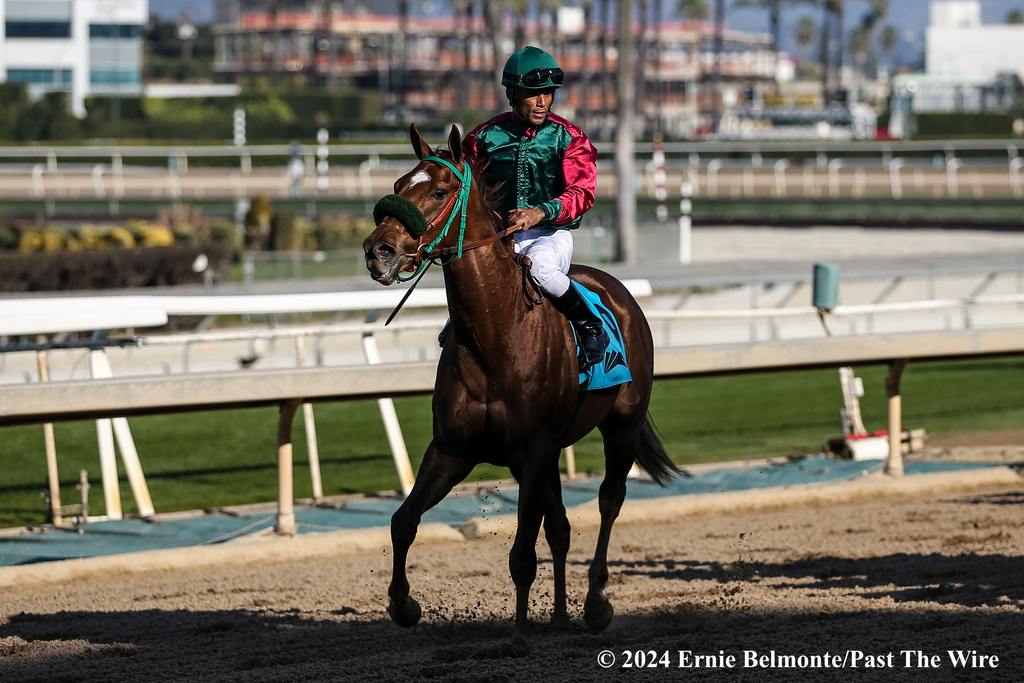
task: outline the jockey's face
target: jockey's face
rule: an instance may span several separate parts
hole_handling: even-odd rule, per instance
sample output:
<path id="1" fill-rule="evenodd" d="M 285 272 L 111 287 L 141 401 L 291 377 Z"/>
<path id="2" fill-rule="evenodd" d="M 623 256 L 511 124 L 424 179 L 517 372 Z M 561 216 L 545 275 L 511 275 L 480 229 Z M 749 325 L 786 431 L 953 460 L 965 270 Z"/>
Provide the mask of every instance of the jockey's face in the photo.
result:
<path id="1" fill-rule="evenodd" d="M 530 90 L 519 88 L 508 88 L 507 92 L 512 109 L 520 118 L 534 126 L 538 126 L 544 123 L 549 113 L 553 102 L 555 89 L 553 88 L 542 90 Z"/>

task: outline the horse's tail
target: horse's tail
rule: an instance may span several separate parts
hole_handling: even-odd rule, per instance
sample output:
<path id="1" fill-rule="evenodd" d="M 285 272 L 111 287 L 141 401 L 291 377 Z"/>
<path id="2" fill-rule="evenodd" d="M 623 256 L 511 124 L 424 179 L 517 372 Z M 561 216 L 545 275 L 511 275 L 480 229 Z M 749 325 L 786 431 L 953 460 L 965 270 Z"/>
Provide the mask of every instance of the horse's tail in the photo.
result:
<path id="1" fill-rule="evenodd" d="M 636 463 L 659 485 L 665 486 L 669 480 L 683 473 L 678 466 L 670 459 L 665 450 L 652 419 L 648 413 L 641 429 L 640 448 L 636 456 Z"/>

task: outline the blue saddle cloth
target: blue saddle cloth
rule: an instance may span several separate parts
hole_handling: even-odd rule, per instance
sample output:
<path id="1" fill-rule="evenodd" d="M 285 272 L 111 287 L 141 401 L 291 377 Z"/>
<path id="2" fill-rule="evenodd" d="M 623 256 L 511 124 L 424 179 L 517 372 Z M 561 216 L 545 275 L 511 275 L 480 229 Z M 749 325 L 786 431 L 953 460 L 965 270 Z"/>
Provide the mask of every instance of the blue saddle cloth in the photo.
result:
<path id="1" fill-rule="evenodd" d="M 632 377 L 627 365 L 627 355 L 625 345 L 617 319 L 601 300 L 597 294 L 577 282 L 572 281 L 572 285 L 576 288 L 591 311 L 601 319 L 610 341 L 604 355 L 603 362 L 591 367 L 584 373 L 579 373 L 579 383 L 582 390 L 596 390 L 612 387 L 632 381 Z M 577 356 L 581 353 L 578 339 L 572 330 L 577 344 Z"/>

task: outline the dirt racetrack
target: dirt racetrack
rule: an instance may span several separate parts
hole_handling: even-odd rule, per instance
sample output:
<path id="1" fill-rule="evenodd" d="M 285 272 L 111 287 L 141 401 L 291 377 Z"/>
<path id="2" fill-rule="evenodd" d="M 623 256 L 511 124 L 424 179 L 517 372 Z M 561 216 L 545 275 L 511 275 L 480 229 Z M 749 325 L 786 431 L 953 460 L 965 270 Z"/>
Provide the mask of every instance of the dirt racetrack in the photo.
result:
<path id="1" fill-rule="evenodd" d="M 507 570 L 507 539 L 414 546 L 410 559 L 413 593 L 424 606 L 424 621 L 409 631 L 391 625 L 384 612 L 390 553 L 335 558 L 328 561 L 287 561 L 201 572 L 165 572 L 10 591 L 0 597 L 0 680 L 410 680 L 422 678 L 466 680 L 598 680 L 607 678 L 846 679 L 850 673 L 828 669 L 743 669 L 743 651 L 803 655 L 860 651 L 881 666 L 892 651 L 892 667 L 871 669 L 878 679 L 952 678 L 966 673 L 951 666 L 948 649 L 999 656 L 998 668 L 967 671 L 971 679 L 1024 680 L 1024 484 L 966 496 L 696 517 L 674 525 L 620 526 L 613 535 L 609 592 L 618 614 L 607 632 L 591 637 L 579 624 L 593 533 L 574 534 L 568 569 L 573 630 L 556 632 L 542 622 L 535 625 L 529 655 L 508 648 L 514 594 Z M 679 650 L 737 655 L 735 669 L 677 669 Z M 625 650 L 671 651 L 671 669 L 621 669 Z M 543 560 L 534 591 L 534 619 L 543 620 L 551 605 L 551 565 Z M 938 670 L 904 669 L 904 649 L 938 656 Z M 600 651 L 611 650 L 617 663 L 607 670 L 597 665 Z"/>

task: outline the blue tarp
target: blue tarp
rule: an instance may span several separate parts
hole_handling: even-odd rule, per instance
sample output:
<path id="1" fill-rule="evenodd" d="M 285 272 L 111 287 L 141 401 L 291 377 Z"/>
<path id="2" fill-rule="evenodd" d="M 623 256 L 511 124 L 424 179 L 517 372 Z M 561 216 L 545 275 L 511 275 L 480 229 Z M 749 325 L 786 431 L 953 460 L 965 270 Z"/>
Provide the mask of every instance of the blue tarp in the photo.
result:
<path id="1" fill-rule="evenodd" d="M 4 537 L 0 537 L 0 567 L 40 562 L 217 543 L 273 528 L 274 513 L 261 512 L 241 515 L 216 513 L 151 522 L 135 519 L 88 524 L 83 534 L 58 530 Z M 724 467 L 702 471 L 691 477 L 680 477 L 662 488 L 646 480 L 631 480 L 627 487 L 627 498 L 639 499 L 832 482 L 857 478 L 884 467 L 881 461 L 857 462 L 815 456 L 782 463 L 744 467 Z M 296 518 L 299 533 L 387 526 L 402 500 L 397 497 L 367 497 L 332 507 L 297 507 Z M 518 491 L 513 487 L 482 486 L 474 493 L 451 496 L 423 516 L 424 521 L 459 526 L 469 518 L 515 513 Z M 907 475 L 975 469 L 993 466 L 988 464 L 926 461 L 907 461 L 904 467 Z M 597 498 L 600 479 L 563 484 L 563 499 L 568 508 Z"/>

